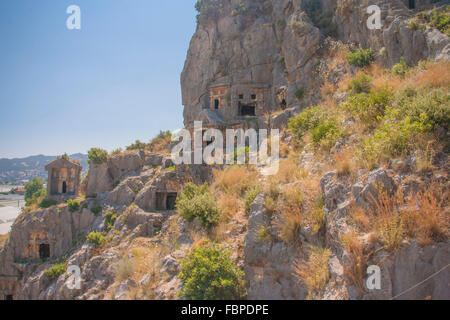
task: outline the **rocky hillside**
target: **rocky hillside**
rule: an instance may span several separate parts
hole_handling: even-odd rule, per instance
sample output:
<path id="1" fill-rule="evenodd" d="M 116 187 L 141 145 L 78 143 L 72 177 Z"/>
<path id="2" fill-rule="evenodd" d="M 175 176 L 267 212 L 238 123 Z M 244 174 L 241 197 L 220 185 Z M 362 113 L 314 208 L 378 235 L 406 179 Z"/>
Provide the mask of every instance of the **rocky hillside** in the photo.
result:
<path id="1" fill-rule="evenodd" d="M 203 110 L 208 88 L 214 83 L 265 83 L 273 93 L 260 127 L 280 128 L 282 132 L 280 169 L 276 175 L 265 175 L 264 166 L 240 166 L 174 165 L 169 156 L 143 148 L 90 159 L 89 173 L 83 184 L 84 194 L 75 200 L 45 208 L 29 207 L 16 221 L 0 252 L 0 295 L 16 299 L 417 299 L 450 299 L 449 151 L 450 85 L 449 36 L 444 21 L 448 16 L 446 7 L 430 8 L 428 1 L 416 1 L 416 10 L 409 10 L 403 1 L 373 1 L 382 9 L 383 25 L 381 30 L 368 30 L 365 26 L 367 15 L 364 1 L 347 0 L 329 1 L 272 0 L 266 1 L 203 0 L 198 2 L 198 27 L 191 43 L 182 77 L 185 124 L 195 120 L 215 121 L 211 112 Z M 74 266 L 80 269 L 80 288 L 69 289 L 74 280 L 67 271 Z M 280 109 L 276 94 L 282 87 L 286 88 L 287 106 Z M 379 270 L 379 283 L 370 276 Z"/>

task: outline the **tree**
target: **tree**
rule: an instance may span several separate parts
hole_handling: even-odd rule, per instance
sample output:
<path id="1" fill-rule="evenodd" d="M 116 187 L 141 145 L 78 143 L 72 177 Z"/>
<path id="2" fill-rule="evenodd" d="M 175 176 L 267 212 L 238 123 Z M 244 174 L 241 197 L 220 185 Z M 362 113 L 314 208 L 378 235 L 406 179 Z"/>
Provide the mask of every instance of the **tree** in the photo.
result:
<path id="1" fill-rule="evenodd" d="M 88 159 L 89 163 L 92 163 L 96 165 L 99 165 L 103 163 L 106 163 L 108 159 L 108 152 L 105 150 L 97 148 L 93 148 L 88 151 Z"/>
<path id="2" fill-rule="evenodd" d="M 45 190 L 43 181 L 39 179 L 35 178 L 30 182 L 26 183 L 25 188 L 25 194 L 24 199 L 25 197 L 26 206 L 29 206 L 38 202 L 39 199 L 45 197 L 46 195 L 46 190 Z"/>

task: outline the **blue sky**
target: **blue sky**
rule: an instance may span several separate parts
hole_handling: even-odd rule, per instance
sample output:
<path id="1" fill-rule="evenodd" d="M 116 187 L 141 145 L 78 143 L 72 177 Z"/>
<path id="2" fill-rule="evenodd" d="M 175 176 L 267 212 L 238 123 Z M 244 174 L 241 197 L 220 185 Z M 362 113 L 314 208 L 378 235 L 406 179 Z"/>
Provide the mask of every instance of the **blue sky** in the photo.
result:
<path id="1" fill-rule="evenodd" d="M 110 151 L 130 144 L 137 139 L 147 141 L 161 130 L 174 130 L 183 127 L 180 78 L 190 40 L 195 30 L 195 0 L 175 0 L 167 1 L 145 0 L 1 0 L 0 8 L 0 158 L 20 157 L 38 154 L 55 155 L 66 153 L 86 152 L 90 147 L 101 147 Z M 67 7 L 74 4 L 81 8 L 81 30 L 70 30 L 66 29 Z"/>

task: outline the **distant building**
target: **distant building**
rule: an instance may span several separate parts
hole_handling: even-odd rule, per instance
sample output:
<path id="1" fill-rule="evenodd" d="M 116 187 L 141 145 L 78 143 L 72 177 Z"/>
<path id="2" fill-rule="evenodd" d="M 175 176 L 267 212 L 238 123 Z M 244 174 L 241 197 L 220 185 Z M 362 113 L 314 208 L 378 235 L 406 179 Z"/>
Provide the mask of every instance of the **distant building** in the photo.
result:
<path id="1" fill-rule="evenodd" d="M 69 199 L 78 197 L 79 192 L 82 166 L 78 162 L 70 160 L 68 157 L 63 157 L 55 160 L 48 164 L 45 168 L 48 173 L 47 194 L 47 199 L 53 199 L 59 202 L 63 202 Z"/>
<path id="2" fill-rule="evenodd" d="M 23 187 L 16 187 L 18 188 L 13 188 L 11 191 L 12 194 L 20 195 L 24 195 L 25 193 L 25 188 Z"/>

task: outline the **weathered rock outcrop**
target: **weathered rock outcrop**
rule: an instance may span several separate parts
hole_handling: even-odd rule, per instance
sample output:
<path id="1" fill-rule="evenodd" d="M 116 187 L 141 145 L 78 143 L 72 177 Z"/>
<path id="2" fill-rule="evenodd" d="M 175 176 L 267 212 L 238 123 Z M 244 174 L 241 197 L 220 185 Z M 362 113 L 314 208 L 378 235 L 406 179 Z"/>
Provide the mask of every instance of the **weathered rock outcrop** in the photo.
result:
<path id="1" fill-rule="evenodd" d="M 407 7 L 407 2 L 400 0 L 374 0 L 369 5 L 377 5 L 381 8 L 382 26 L 381 30 L 371 30 L 366 26 L 369 16 L 367 12 L 368 2 L 356 0 L 324 0 L 316 1 L 294 0 L 220 0 L 210 4 L 205 0 L 198 21 L 197 29 L 191 41 L 181 80 L 185 125 L 189 127 L 194 120 L 201 121 L 206 125 L 231 126 L 242 120 L 233 102 L 239 99 L 244 104 L 248 102 L 245 97 L 238 97 L 248 88 L 264 88 L 268 90 L 264 100 L 264 113 L 298 105 L 304 106 L 318 101 L 321 81 L 318 71 L 320 49 L 326 47 L 323 34 L 328 31 L 321 29 L 313 24 L 318 17 L 309 15 L 328 13 L 326 26 L 335 28 L 335 37 L 347 44 L 356 44 L 366 48 L 372 48 L 378 62 L 382 65 L 389 67 L 398 62 L 402 56 L 411 65 L 425 58 L 438 59 L 450 59 L 450 41 L 447 36 L 434 29 L 425 26 L 416 30 L 408 26 L 408 21 L 414 16 L 414 12 Z M 219 102 L 219 107 L 215 109 L 211 102 L 210 89 L 219 86 L 223 89 L 228 88 L 227 102 Z M 311 2 L 319 3 L 319 12 L 312 13 L 306 8 L 316 4 Z M 269 125 L 261 115 L 257 121 L 259 128 Z M 305 92 L 305 97 L 299 102 L 296 96 L 300 88 Z M 418 8 L 432 1 L 416 2 Z"/>
<path id="2" fill-rule="evenodd" d="M 264 199 L 263 195 L 259 195 L 255 200 L 251 207 L 251 211 L 248 224 L 248 231 L 245 237 L 244 248 L 244 266 L 248 295 L 248 299 L 253 300 L 292 300 L 305 299 L 307 295 L 307 291 L 303 285 L 294 277 L 292 267 L 296 259 L 303 259 L 304 255 L 301 248 L 284 244 L 279 241 L 275 241 L 262 240 L 257 236 L 261 228 L 269 228 L 271 224 L 271 220 L 264 208 Z"/>
<path id="3" fill-rule="evenodd" d="M 369 5 L 378 5 L 381 9 L 382 21 L 383 25 L 381 30 L 368 30 L 366 22 L 369 17 L 366 11 L 368 5 L 363 4 L 362 1 L 342 1 L 337 1 L 335 6 L 330 3 L 330 8 L 337 7 L 335 19 L 339 38 L 345 42 L 351 42 L 359 44 L 364 47 L 370 47 L 377 55 L 378 61 L 382 64 L 390 67 L 399 61 L 400 57 L 404 57 L 406 62 L 412 65 L 426 58 L 437 59 L 450 59 L 450 41 L 447 36 L 434 29 L 424 26 L 423 30 L 420 29 L 416 30 L 408 27 L 408 20 L 414 17 L 414 12 L 408 8 L 404 1 L 400 0 L 384 0 L 372 1 Z"/>
<path id="4" fill-rule="evenodd" d="M 450 273 L 450 269 L 442 270 L 450 260 L 450 247 L 448 243 L 441 243 L 420 248 L 415 241 L 405 241 L 398 252 L 393 253 L 386 250 L 377 250 L 376 254 L 367 261 L 363 261 L 369 265 L 375 265 L 381 268 L 381 290 L 366 290 L 362 295 L 349 279 L 341 273 L 341 277 L 347 278 L 333 288 L 327 288 L 326 299 L 346 298 L 355 299 L 415 299 L 422 300 L 429 297 L 433 299 L 450 299 L 450 290 L 447 279 Z M 342 240 L 342 236 L 352 231 L 349 221 L 350 213 L 353 206 L 358 206 L 365 210 L 369 210 L 379 199 L 380 192 L 386 192 L 391 195 L 398 186 L 388 172 L 383 169 L 378 169 L 366 174 L 362 173 L 359 182 L 352 186 L 348 186 L 338 178 L 336 171 L 325 174 L 321 181 L 325 202 L 326 232 L 326 247 L 331 248 L 333 256 L 330 260 L 330 271 L 332 275 L 334 270 L 343 270 L 345 265 L 349 262 L 349 252 L 347 252 Z M 363 282 L 366 283 L 368 277 L 364 277 Z"/>
<path id="5" fill-rule="evenodd" d="M 89 197 L 96 197 L 98 194 L 111 191 L 113 189 L 114 181 L 108 169 L 108 165 L 105 163 L 100 165 L 90 164 L 89 170 L 87 178 L 86 195 Z"/>

